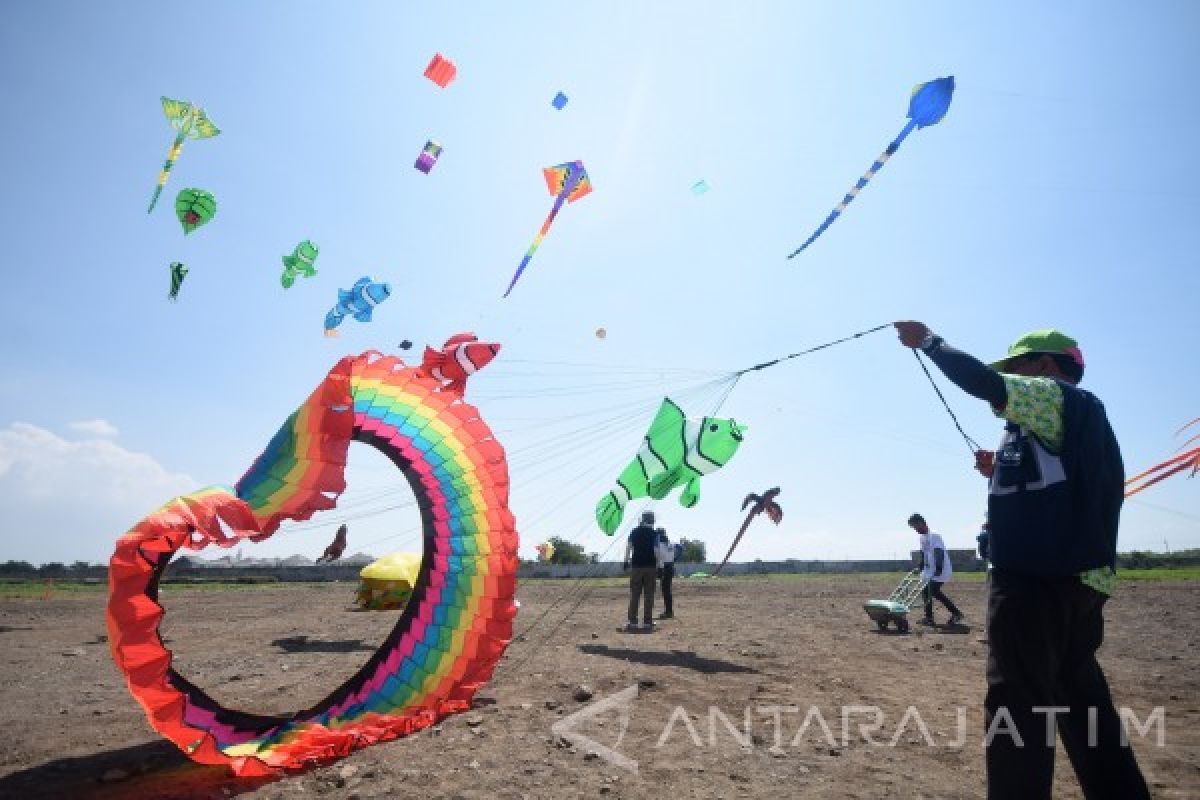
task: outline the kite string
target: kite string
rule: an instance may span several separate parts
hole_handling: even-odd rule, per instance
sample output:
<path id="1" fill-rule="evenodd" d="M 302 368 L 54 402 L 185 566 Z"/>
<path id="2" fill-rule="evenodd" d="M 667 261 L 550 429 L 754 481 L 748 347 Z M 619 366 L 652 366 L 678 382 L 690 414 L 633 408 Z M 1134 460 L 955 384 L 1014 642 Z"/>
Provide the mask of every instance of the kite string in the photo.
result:
<path id="1" fill-rule="evenodd" d="M 778 364 L 784 361 L 796 358 L 877 332 L 892 326 L 892 323 L 885 323 L 880 325 L 797 352 L 790 354 L 740 370 L 734 373 L 738 377 L 753 371 L 758 371 Z"/>
<path id="2" fill-rule="evenodd" d="M 932 377 L 917 349 L 912 350 L 915 358 L 954 424 L 966 443 L 972 455 L 983 449 L 975 440 L 966 433 L 955 414 L 949 405 L 942 392 Z"/>

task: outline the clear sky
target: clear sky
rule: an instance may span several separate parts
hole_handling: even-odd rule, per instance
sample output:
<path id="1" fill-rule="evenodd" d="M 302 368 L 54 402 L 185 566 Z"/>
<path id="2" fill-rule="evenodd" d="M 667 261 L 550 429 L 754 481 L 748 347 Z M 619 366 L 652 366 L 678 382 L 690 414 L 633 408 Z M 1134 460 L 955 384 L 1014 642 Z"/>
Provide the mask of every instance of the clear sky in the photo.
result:
<path id="1" fill-rule="evenodd" d="M 0 307 L 7 329 L 0 367 L 0 559 L 107 561 L 116 536 L 177 492 L 238 479 L 284 419 L 344 353 L 440 342 L 463 329 L 505 346 L 467 391 L 509 450 L 522 553 L 554 534 L 603 552 L 610 542 L 590 523 L 593 506 L 630 457 L 664 392 L 698 414 L 712 409 L 714 375 L 899 318 L 920 318 L 961 348 L 994 359 L 1024 330 L 1056 326 L 1079 338 L 1089 365 L 1085 383 L 1105 400 L 1131 471 L 1165 458 L 1182 442 L 1173 431 L 1200 413 L 1196 142 L 1200 140 L 1200 5 L 1189 1 L 872 4 L 639 2 L 468 4 L 261 2 L 42 2 L 0 4 L 0 242 Z M 909 354 L 888 331 L 744 378 L 721 410 L 751 428 L 729 467 L 705 479 L 699 507 L 657 504 L 669 533 L 704 539 L 719 557 L 739 524 L 743 494 L 781 485 L 785 524 L 756 523 L 737 558 L 893 557 L 914 545 L 903 520 L 919 509 L 952 546 L 971 547 L 986 498 L 967 451 Z M 356 444 L 344 509 L 285 531 L 244 555 L 320 554 L 337 520 L 350 518 L 352 552 L 414 548 L 416 513 L 383 457 Z M 1121 549 L 1200 547 L 1200 482 L 1178 477 L 1126 506 Z M 959 89 L 943 123 L 913 134 L 840 220 L 800 258 L 786 260 L 898 131 L 914 84 L 953 73 Z M 595 192 L 564 210 L 510 299 L 499 297 L 551 205 L 540 168 L 576 158 L 585 161 Z M 173 135 L 158 105 L 161 94 L 200 103 L 223 132 L 215 139 L 187 143 L 154 215 L 144 212 Z M 392 282 L 393 294 L 369 325 L 348 321 L 339 340 L 323 338 L 320 325 L 337 292 L 365 273 Z M 192 185 L 214 191 L 220 206 L 214 221 L 185 239 L 172 209 L 176 191 Z M 319 276 L 282 291 L 279 258 L 305 237 L 320 244 Z M 948 386 L 947 396 L 974 437 L 994 442 L 1000 427 L 985 407 Z M 443 91 L 420 74 L 435 51 L 456 61 L 460 77 Z M 178 304 L 165 301 L 170 261 L 191 267 Z M 446 148 L 429 176 L 411 166 L 428 138 Z M 561 113 L 549 104 L 560 89 L 571 99 Z M 712 191 L 695 197 L 688 187 L 703 178 Z"/>

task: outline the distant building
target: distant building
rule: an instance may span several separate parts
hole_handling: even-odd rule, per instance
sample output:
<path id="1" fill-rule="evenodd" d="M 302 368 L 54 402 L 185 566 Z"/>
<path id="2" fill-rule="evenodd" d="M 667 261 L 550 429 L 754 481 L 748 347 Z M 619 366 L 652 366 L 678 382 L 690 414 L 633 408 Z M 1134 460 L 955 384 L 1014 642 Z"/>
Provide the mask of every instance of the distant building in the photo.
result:
<path id="1" fill-rule="evenodd" d="M 353 555 L 342 559 L 335 563 L 347 566 L 365 566 L 375 561 L 376 557 L 361 553 L 357 553 Z"/>
<path id="2" fill-rule="evenodd" d="M 977 552 L 972 549 L 947 549 L 953 569 L 963 571 L 976 571 L 985 568 L 982 560 L 978 558 Z M 914 550 L 909 553 L 914 566 L 920 563 L 921 550 Z"/>

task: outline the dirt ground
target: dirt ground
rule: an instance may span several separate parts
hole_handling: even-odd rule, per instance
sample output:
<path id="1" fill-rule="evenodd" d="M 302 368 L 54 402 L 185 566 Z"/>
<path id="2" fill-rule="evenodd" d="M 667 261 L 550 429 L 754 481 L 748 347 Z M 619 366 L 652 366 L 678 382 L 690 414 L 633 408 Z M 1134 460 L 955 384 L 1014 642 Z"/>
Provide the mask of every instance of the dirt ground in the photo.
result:
<path id="1" fill-rule="evenodd" d="M 891 583 L 880 577 L 823 576 L 677 582 L 675 618 L 648 634 L 618 633 L 627 594 L 623 587 L 527 582 L 519 590 L 518 632 L 530 630 L 510 646 L 492 682 L 477 696 L 477 708 L 406 739 L 369 748 L 328 766 L 275 780 L 237 781 L 222 768 L 197 767 L 151 730 L 113 665 L 104 638 L 103 591 L 0 601 L 0 798 L 187 798 L 320 796 L 354 798 L 421 796 L 470 798 L 677 797 L 973 798 L 982 796 L 983 584 L 955 583 L 946 588 L 967 614 L 970 630 L 881 635 L 860 608 L 864 599 L 886 595 Z M 271 713 L 313 704 L 366 660 L 394 620 L 392 613 L 350 613 L 353 586 L 343 584 L 215 591 L 165 587 L 163 632 L 180 670 L 227 704 Z M 1125 583 L 1107 613 L 1108 639 L 1100 655 L 1119 706 L 1128 706 L 1143 722 L 1155 707 L 1164 707 L 1164 743 L 1134 735 L 1136 752 L 1156 798 L 1200 798 L 1200 583 Z M 576 698 L 581 683 L 594 693 L 591 704 L 616 695 L 627 700 L 570 728 L 637 764 L 636 770 L 596 755 L 597 747 L 553 732 L 551 726 L 590 704 Z M 1055 797 L 1079 798 L 1069 765 L 1060 749 Z M 883 725 L 864 739 L 857 726 L 873 722 L 869 711 L 848 709 L 847 741 L 842 741 L 844 706 L 879 706 Z M 959 740 L 958 706 L 965 708 L 965 742 Z"/>

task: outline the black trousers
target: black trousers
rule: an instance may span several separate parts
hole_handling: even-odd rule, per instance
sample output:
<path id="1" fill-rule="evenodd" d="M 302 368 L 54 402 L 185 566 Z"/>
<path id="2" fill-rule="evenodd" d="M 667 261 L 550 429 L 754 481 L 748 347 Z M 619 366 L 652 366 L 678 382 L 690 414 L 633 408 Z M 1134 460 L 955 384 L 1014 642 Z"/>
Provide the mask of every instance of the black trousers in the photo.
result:
<path id="1" fill-rule="evenodd" d="M 935 598 L 940 601 L 945 608 L 955 615 L 960 614 L 959 610 L 950 599 L 946 596 L 942 590 L 943 582 L 934 581 L 930 580 L 926 585 L 924 592 L 924 615 L 926 619 L 933 619 L 933 601 Z"/>
<path id="2" fill-rule="evenodd" d="M 665 565 L 660 569 L 660 575 L 661 589 L 665 608 L 664 613 L 669 616 L 673 616 L 673 601 L 672 584 L 675 571 L 673 562 Z"/>
<path id="3" fill-rule="evenodd" d="M 1148 800 L 1150 795 L 1130 745 L 1121 743 L 1121 722 L 1095 654 L 1103 639 L 1103 605 L 1107 598 L 1084 584 L 1076 577 L 1041 578 L 992 570 L 988 604 L 988 642 L 986 718 L 993 735 L 986 748 L 988 796 L 991 800 L 1050 800 L 1054 765 L 1053 726 L 1047 744 L 1050 711 L 1034 712 L 1033 708 L 1064 707 L 1070 710 L 1052 715 L 1086 799 Z M 1021 745 L 1007 731 L 1013 729 L 1020 735 Z"/>

